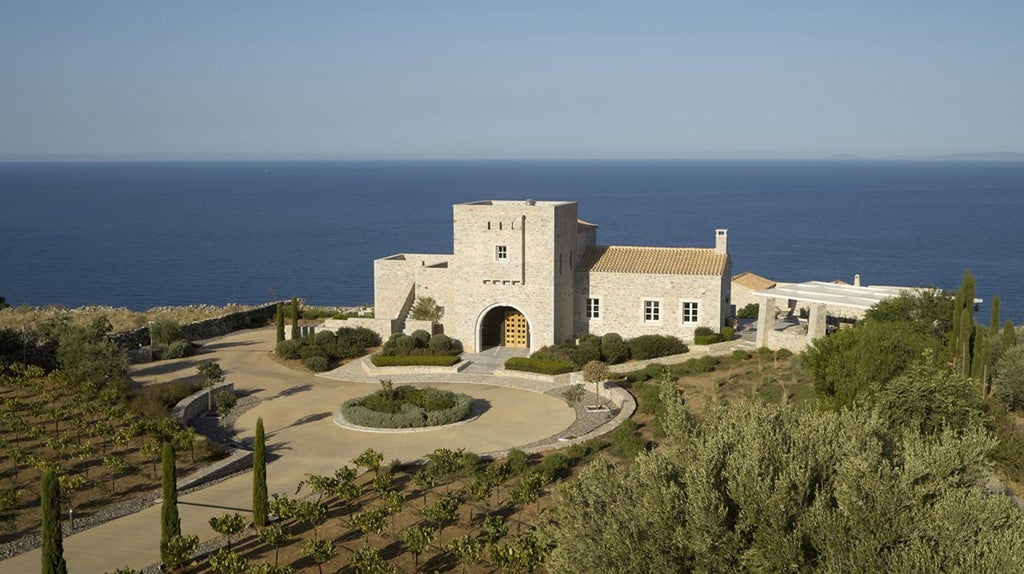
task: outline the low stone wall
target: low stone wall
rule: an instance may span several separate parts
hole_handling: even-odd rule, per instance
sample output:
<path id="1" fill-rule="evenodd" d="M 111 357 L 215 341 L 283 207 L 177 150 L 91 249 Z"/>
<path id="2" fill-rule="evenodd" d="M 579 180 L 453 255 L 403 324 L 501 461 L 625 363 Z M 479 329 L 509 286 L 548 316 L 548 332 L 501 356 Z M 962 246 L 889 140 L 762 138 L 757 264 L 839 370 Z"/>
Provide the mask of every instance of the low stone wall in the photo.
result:
<path id="1" fill-rule="evenodd" d="M 228 334 L 237 330 L 261 326 L 273 320 L 276 313 L 277 302 L 273 302 L 247 310 L 229 313 L 217 317 L 186 324 L 181 326 L 182 336 L 191 341 L 203 340 Z M 148 325 L 133 330 L 110 334 L 107 338 L 123 349 L 135 349 L 150 345 L 151 341 Z"/>
<path id="2" fill-rule="evenodd" d="M 579 372 L 560 375 L 548 375 L 537 373 L 502 368 L 494 371 L 495 376 L 509 377 L 549 383 L 555 386 L 570 384 L 572 375 L 579 375 Z"/>
<path id="3" fill-rule="evenodd" d="M 404 334 L 410 335 L 417 330 L 422 330 L 434 335 L 434 329 L 435 325 L 432 321 L 426 320 L 417 320 L 407 319 L 405 325 Z"/>
<path id="4" fill-rule="evenodd" d="M 623 363 L 608 366 L 608 370 L 613 373 L 623 374 L 641 369 L 651 364 L 670 365 L 682 363 L 690 359 L 706 356 L 720 356 L 730 354 L 744 342 L 739 338 L 729 341 L 708 345 L 688 345 L 688 351 L 685 353 L 646 360 L 630 361 Z"/>
<path id="5" fill-rule="evenodd" d="M 234 392 L 234 382 L 224 382 L 215 385 L 209 389 L 205 388 L 192 394 L 178 402 L 172 410 L 172 416 L 178 419 L 181 424 L 187 426 L 190 422 L 194 418 L 207 410 L 208 404 L 207 391 L 211 392 L 214 398 L 219 391 L 223 390 Z"/>
<path id="6" fill-rule="evenodd" d="M 615 417 L 585 435 L 568 440 L 521 449 L 528 454 L 539 453 L 563 449 L 572 445 L 583 443 L 611 432 L 632 416 L 636 409 L 636 401 L 629 392 L 613 383 L 605 382 L 602 387 L 602 392 L 621 410 Z M 503 458 L 508 455 L 508 450 L 485 452 L 484 456 L 491 458 Z"/>
<path id="7" fill-rule="evenodd" d="M 764 342 L 764 346 L 774 351 L 785 348 L 795 353 L 798 353 L 805 349 L 809 344 L 807 336 L 798 330 L 791 332 L 787 328 L 787 331 L 773 331 L 767 334 Z"/>
<path id="8" fill-rule="evenodd" d="M 377 376 L 387 376 L 390 374 L 429 374 L 434 373 L 441 374 L 458 372 L 466 368 L 470 363 L 464 360 L 457 363 L 449 367 L 437 366 L 411 366 L 379 367 L 373 364 L 372 355 L 361 358 L 360 364 L 364 372 L 370 375 Z"/>
<path id="9" fill-rule="evenodd" d="M 351 328 L 362 327 L 372 330 L 381 336 L 382 342 L 387 340 L 391 335 L 393 331 L 395 321 L 388 319 L 353 317 L 345 320 L 335 319 L 326 319 L 320 328 L 333 331 L 343 327 L 347 327 Z"/>
<path id="10" fill-rule="evenodd" d="M 251 468 L 253 463 L 253 454 L 252 450 L 232 449 L 226 458 L 215 462 L 202 468 L 188 476 L 178 483 L 179 490 L 184 490 Z"/>

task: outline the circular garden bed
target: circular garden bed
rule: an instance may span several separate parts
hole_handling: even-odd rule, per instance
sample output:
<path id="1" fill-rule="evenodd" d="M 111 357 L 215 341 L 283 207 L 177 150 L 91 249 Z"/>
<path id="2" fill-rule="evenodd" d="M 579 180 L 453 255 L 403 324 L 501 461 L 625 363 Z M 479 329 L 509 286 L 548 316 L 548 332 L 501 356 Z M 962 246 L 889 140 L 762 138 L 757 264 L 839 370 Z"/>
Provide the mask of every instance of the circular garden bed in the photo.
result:
<path id="1" fill-rule="evenodd" d="M 372 394 L 347 400 L 341 407 L 341 415 L 348 422 L 355 425 L 374 428 L 417 428 L 446 425 L 458 422 L 468 417 L 472 410 L 473 398 L 468 395 L 428 387 L 424 388 L 417 388 L 411 385 L 394 387 L 390 381 L 381 381 L 382 389 Z"/>

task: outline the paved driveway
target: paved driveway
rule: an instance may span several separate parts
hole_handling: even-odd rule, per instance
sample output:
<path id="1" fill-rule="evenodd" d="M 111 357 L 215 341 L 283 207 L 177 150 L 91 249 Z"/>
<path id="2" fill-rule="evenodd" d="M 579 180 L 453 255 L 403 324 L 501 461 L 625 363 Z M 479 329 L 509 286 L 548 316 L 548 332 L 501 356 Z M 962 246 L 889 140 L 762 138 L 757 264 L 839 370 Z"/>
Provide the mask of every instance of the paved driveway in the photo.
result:
<path id="1" fill-rule="evenodd" d="M 340 428 L 331 420 L 343 401 L 379 389 L 377 382 L 356 382 L 318 377 L 294 371 L 275 363 L 270 357 L 276 331 L 272 328 L 243 331 L 206 343 L 200 356 L 178 361 L 140 365 L 132 369 L 133 378 L 144 385 L 195 374 L 194 362 L 207 358 L 217 359 L 237 390 L 256 393 L 263 401 L 238 419 L 235 426 L 240 440 L 251 441 L 258 416 L 264 419 L 269 456 L 268 477 L 270 492 L 292 493 L 305 473 L 330 473 L 370 447 L 384 453 L 385 461 L 417 459 L 437 448 L 461 448 L 480 453 L 517 447 L 555 435 L 573 423 L 576 414 L 561 400 L 535 391 L 484 383 L 490 379 L 483 375 L 452 375 L 453 383 L 430 383 L 436 387 L 463 392 L 486 402 L 487 408 L 479 418 L 467 424 L 431 431 L 395 434 L 369 433 Z M 73 535 L 64 541 L 65 555 L 72 574 L 101 573 L 125 566 L 141 568 L 159 561 L 160 509 L 158 504 L 143 511 Z M 251 512 L 251 474 L 247 473 L 179 498 L 183 534 L 198 534 L 203 541 L 215 536 L 207 521 L 226 512 Z M 41 559 L 38 549 L 0 563 L 1 572 L 37 572 Z"/>

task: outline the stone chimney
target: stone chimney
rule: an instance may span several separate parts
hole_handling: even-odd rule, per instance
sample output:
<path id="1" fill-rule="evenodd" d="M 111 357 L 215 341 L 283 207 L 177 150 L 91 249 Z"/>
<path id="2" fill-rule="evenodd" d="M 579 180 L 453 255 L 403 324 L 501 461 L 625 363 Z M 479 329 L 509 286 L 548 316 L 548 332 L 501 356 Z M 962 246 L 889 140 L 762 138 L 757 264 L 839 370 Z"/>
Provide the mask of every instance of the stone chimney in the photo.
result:
<path id="1" fill-rule="evenodd" d="M 861 278 L 859 274 L 855 274 L 853 282 L 853 285 L 858 287 L 861 286 Z"/>
<path id="2" fill-rule="evenodd" d="M 715 252 L 727 253 L 727 229 L 716 229 L 715 234 Z"/>

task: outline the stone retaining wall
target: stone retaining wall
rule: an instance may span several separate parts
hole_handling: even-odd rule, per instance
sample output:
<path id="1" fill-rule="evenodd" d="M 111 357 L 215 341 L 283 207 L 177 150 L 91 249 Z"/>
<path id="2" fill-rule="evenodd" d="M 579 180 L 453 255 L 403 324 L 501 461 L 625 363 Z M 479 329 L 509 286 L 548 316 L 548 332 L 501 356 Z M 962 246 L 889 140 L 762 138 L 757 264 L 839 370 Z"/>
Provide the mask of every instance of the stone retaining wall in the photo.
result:
<path id="1" fill-rule="evenodd" d="M 636 408 L 636 401 L 629 392 L 613 383 L 605 382 L 602 387 L 603 392 L 620 410 L 618 415 L 585 435 L 571 439 L 524 449 L 520 449 L 528 454 L 539 453 L 563 449 L 576 444 L 581 444 L 595 438 L 608 434 L 632 416 Z M 483 455 L 492 458 L 504 458 L 510 450 L 488 452 Z"/>
<path id="2" fill-rule="evenodd" d="M 688 345 L 688 351 L 685 353 L 646 360 L 630 361 L 623 363 L 608 366 L 608 370 L 613 373 L 623 374 L 641 369 L 651 364 L 670 365 L 682 363 L 690 359 L 706 356 L 720 356 L 730 354 L 744 342 L 740 339 L 733 340 L 709 345 Z"/>
<path id="3" fill-rule="evenodd" d="M 558 374 L 545 374 L 542 372 L 530 372 L 526 370 L 517 370 L 513 368 L 503 368 L 505 367 L 494 370 L 497 377 L 510 377 L 516 379 L 527 379 L 531 381 L 539 381 L 543 383 L 550 383 L 554 385 L 559 381 L 555 378 L 561 377 L 564 381 L 565 378 L 578 373 Z"/>
<path id="4" fill-rule="evenodd" d="M 378 367 L 372 363 L 371 355 L 360 358 L 360 364 L 364 372 L 370 375 L 377 376 L 385 376 L 399 374 L 429 374 L 436 373 L 440 374 L 449 373 L 456 373 L 466 368 L 470 363 L 464 360 L 457 363 L 449 367 L 437 366 L 412 366 Z"/>
<path id="5" fill-rule="evenodd" d="M 231 449 L 227 457 L 204 467 L 184 478 L 178 485 L 178 490 L 185 490 L 201 484 L 251 468 L 253 463 L 253 454 L 252 450 Z"/>
<path id="6" fill-rule="evenodd" d="M 208 406 L 207 391 L 211 392 L 214 398 L 220 390 L 225 390 L 234 393 L 234 382 L 224 382 L 215 385 L 209 389 L 205 388 L 192 394 L 178 402 L 172 410 L 172 416 L 178 419 L 183 426 L 187 426 L 190 422 L 194 418 L 207 410 Z"/>
<path id="7" fill-rule="evenodd" d="M 276 313 L 277 302 L 274 302 L 243 311 L 228 313 L 217 317 L 186 324 L 181 326 L 182 336 L 191 341 L 203 340 L 228 334 L 237 330 L 261 326 L 273 320 Z M 123 349 L 135 349 L 150 345 L 151 340 L 148 326 L 138 328 L 109 335 L 108 339 Z"/>

